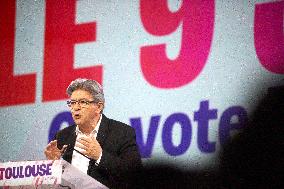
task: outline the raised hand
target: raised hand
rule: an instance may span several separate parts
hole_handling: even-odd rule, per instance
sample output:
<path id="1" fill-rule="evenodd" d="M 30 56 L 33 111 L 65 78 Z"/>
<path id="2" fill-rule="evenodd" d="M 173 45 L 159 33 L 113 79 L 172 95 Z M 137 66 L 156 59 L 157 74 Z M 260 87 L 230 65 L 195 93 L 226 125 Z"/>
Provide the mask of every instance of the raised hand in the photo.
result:
<path id="1" fill-rule="evenodd" d="M 102 149 L 100 145 L 97 140 L 93 137 L 82 137 L 78 139 L 77 138 L 75 146 L 82 149 L 80 152 L 90 158 L 95 159 L 93 160 L 98 160 L 102 152 Z"/>
<path id="2" fill-rule="evenodd" d="M 61 150 L 57 148 L 57 140 L 54 140 L 50 142 L 45 149 L 44 153 L 45 153 L 46 158 L 49 160 L 56 160 L 60 159 L 60 158 L 62 154 L 65 150 L 67 147 L 67 145 L 64 145 Z"/>

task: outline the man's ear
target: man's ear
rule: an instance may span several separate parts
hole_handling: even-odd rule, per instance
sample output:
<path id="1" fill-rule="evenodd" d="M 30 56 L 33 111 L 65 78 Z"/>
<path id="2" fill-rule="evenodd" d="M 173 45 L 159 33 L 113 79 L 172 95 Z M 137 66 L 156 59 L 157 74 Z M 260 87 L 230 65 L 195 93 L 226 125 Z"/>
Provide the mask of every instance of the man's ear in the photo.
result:
<path id="1" fill-rule="evenodd" d="M 98 108 L 100 111 L 101 113 L 104 107 L 104 103 L 103 102 L 99 102 L 98 104 L 97 102 Z"/>

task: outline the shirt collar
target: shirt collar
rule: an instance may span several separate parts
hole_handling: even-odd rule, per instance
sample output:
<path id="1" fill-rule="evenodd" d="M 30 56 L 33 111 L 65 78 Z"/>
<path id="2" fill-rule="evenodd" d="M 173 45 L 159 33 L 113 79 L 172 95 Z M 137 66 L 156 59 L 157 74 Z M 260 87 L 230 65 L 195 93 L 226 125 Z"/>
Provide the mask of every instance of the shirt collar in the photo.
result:
<path id="1" fill-rule="evenodd" d="M 91 134 L 97 134 L 98 133 L 102 118 L 102 114 L 100 114 L 100 117 L 98 122 L 95 128 L 93 128 L 95 129 L 91 131 Z M 76 135 L 81 134 L 83 134 L 80 130 L 77 124 L 76 126 L 76 130 L 75 131 Z"/>

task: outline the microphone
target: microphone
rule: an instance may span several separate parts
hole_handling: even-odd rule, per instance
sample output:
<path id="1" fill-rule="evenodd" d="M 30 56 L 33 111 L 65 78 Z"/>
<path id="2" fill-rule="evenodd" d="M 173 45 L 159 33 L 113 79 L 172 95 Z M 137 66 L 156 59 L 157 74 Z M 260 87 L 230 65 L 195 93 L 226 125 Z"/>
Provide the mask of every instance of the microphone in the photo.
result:
<path id="1" fill-rule="evenodd" d="M 67 151 L 67 150 L 70 145 L 71 144 L 67 144 L 67 145 L 61 154 L 61 158 L 63 158 L 63 157 Z M 63 147 L 64 149 L 65 144 Z"/>

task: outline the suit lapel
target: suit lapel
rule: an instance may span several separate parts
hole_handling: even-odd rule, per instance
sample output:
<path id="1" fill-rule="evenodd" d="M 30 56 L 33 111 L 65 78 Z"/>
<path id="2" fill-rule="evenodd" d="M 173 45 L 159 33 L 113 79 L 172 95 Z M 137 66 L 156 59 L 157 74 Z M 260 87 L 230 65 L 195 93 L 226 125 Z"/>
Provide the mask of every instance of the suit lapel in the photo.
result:
<path id="1" fill-rule="evenodd" d="M 72 131 L 71 129 L 71 133 L 66 140 L 66 144 L 73 148 L 75 144 L 76 136 L 75 129 L 76 131 L 76 126 L 73 126 Z"/>
<path id="2" fill-rule="evenodd" d="M 68 145 L 68 146 L 65 152 L 64 151 L 64 155 L 63 158 L 70 163 L 71 163 L 73 151 L 75 144 L 76 138 L 76 134 L 75 132 L 76 126 L 71 126 L 72 128 L 70 132 L 72 132 L 68 135 L 70 136 L 66 136 L 66 143 L 64 144 Z"/>
<path id="3" fill-rule="evenodd" d="M 99 128 L 98 135 L 97 134 L 97 139 L 99 143 L 101 146 L 102 147 L 103 147 L 105 140 L 107 137 L 107 135 L 109 131 L 109 119 L 103 114 L 102 113 L 103 118 L 102 116 L 101 124 Z"/>

